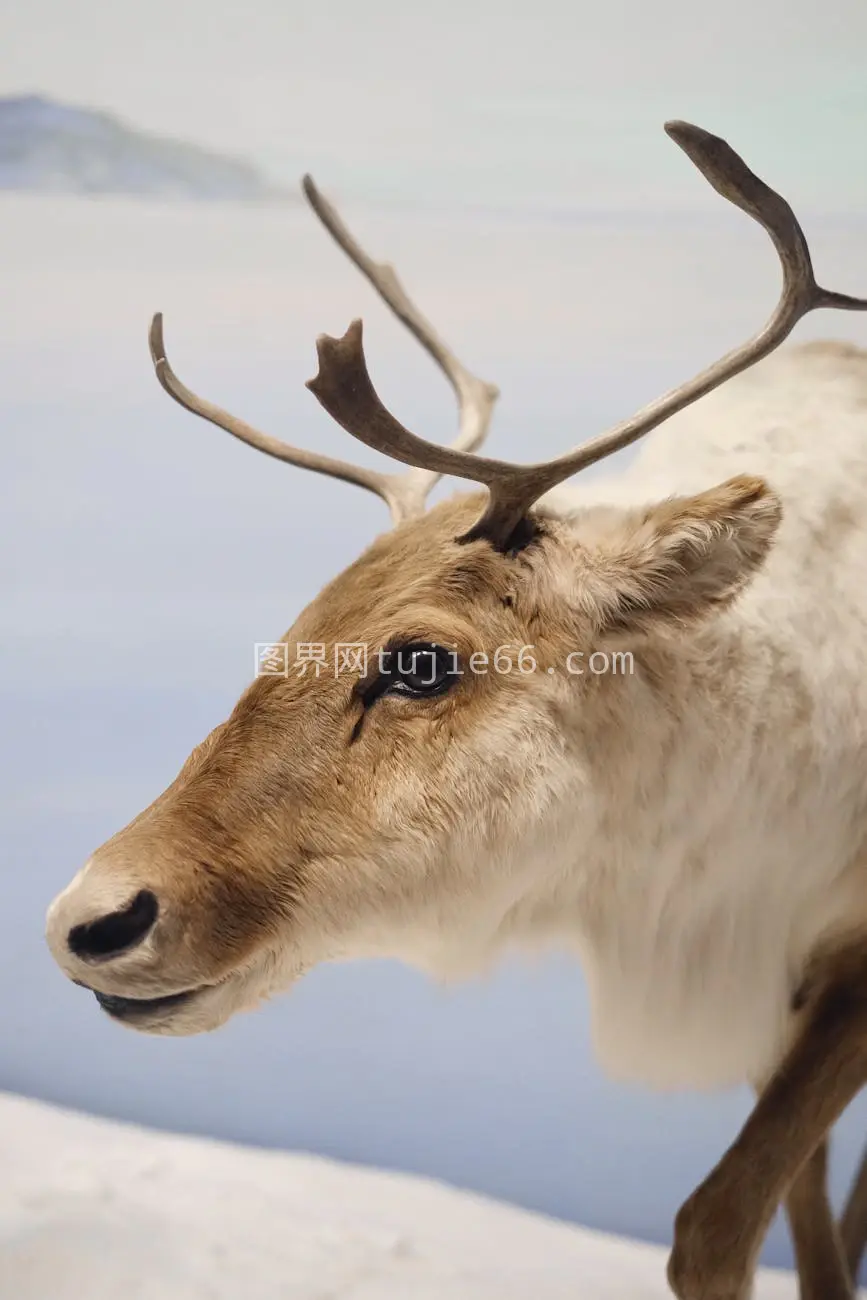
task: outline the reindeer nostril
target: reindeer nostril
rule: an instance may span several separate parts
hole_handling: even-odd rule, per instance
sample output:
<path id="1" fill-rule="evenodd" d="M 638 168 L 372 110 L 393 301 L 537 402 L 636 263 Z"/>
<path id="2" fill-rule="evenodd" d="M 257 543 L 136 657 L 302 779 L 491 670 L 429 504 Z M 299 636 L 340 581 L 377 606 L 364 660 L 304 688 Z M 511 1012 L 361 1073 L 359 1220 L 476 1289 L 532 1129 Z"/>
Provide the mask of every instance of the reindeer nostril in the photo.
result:
<path id="1" fill-rule="evenodd" d="M 90 922 L 73 927 L 68 936 L 68 946 L 76 956 L 84 958 L 106 958 L 126 951 L 144 939 L 155 923 L 159 911 L 157 897 L 149 890 L 141 890 L 126 908 L 107 915 Z"/>

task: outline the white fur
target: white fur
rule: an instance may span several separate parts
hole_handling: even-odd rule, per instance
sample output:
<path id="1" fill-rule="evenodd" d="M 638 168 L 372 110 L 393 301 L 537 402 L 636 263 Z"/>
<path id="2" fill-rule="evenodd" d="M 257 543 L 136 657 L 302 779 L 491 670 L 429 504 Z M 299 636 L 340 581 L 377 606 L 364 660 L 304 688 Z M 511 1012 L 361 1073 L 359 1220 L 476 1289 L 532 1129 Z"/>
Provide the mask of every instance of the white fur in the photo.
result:
<path id="1" fill-rule="evenodd" d="M 867 354 L 817 344 L 779 353 L 660 428 L 622 478 L 576 487 L 572 501 L 652 502 L 667 494 L 698 491 L 737 473 L 764 476 L 784 501 L 784 521 L 765 567 L 714 630 L 699 639 L 704 662 L 686 678 L 690 709 L 664 770 L 652 773 L 641 817 L 629 789 L 645 783 L 658 760 L 653 744 L 666 729 L 665 719 L 642 718 L 632 772 L 624 772 L 622 836 L 581 850 L 581 877 L 592 877 L 595 896 L 588 920 L 579 895 L 573 916 L 591 993 L 597 1046 L 604 1064 L 615 1074 L 665 1085 L 714 1086 L 761 1079 L 779 1058 L 788 1028 L 790 1001 L 808 955 L 824 935 L 867 923 L 867 858 L 858 876 L 847 872 L 867 845 Z M 732 707 L 721 710 L 715 693 L 722 678 Z M 813 712 L 805 720 L 804 689 Z M 711 671 L 714 693 L 702 682 Z"/>
<path id="2" fill-rule="evenodd" d="M 792 996 L 816 943 L 854 927 L 867 928 L 867 353 L 830 344 L 783 351 L 673 420 L 653 435 L 626 473 L 555 493 L 546 501 L 565 517 L 589 503 L 650 504 L 672 493 L 697 492 L 741 472 L 764 476 L 784 501 L 784 519 L 770 558 L 733 607 L 673 655 L 671 670 L 688 705 L 682 725 L 648 696 L 617 761 L 617 783 L 597 786 L 592 762 L 577 772 L 573 755 L 561 757 L 550 777 L 561 786 L 557 813 L 538 820 L 516 815 L 517 837 L 497 862 L 475 864 L 483 891 L 463 891 L 451 910 L 400 929 L 401 956 L 445 975 L 464 972 L 508 944 L 573 946 L 581 955 L 591 995 L 596 1048 L 609 1073 L 659 1086 L 712 1087 L 761 1080 L 781 1057 L 790 1025 Z M 492 752 L 508 753 L 509 737 L 501 734 Z M 393 932 L 380 945 L 394 953 Z"/>

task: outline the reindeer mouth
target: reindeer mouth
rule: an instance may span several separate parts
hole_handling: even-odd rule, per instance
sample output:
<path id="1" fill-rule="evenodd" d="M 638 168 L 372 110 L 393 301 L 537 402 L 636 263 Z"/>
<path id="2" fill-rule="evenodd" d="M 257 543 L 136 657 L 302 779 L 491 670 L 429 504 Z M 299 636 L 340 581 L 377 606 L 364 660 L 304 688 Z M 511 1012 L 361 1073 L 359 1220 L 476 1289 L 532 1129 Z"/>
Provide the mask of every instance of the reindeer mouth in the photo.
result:
<path id="1" fill-rule="evenodd" d="M 177 993 L 149 999 L 138 999 L 103 993 L 93 990 L 94 995 L 101 1008 L 114 1019 L 128 1022 L 150 1017 L 154 1014 L 186 1005 L 200 993 L 203 989 L 197 988 Z"/>

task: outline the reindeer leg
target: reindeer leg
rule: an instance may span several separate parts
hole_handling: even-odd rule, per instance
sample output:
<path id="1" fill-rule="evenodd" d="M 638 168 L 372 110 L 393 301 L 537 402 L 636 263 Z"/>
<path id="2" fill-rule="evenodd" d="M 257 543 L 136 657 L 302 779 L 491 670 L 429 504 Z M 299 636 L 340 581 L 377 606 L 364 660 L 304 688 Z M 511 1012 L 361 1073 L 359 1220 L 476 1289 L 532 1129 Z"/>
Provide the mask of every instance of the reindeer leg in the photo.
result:
<path id="1" fill-rule="evenodd" d="M 827 1182 L 828 1140 L 824 1138 L 810 1158 L 803 1166 L 791 1185 L 787 1194 L 785 1204 L 795 1250 L 799 1283 L 800 1300 L 854 1300 L 855 1291 L 847 1265 L 840 1232 L 836 1223 L 828 1195 Z"/>
<path id="2" fill-rule="evenodd" d="M 835 1219 L 828 1192 L 828 1169 L 829 1141 L 826 1136 L 803 1166 L 790 1187 L 785 1199 L 785 1207 L 795 1252 L 800 1300 L 855 1300 L 855 1289 L 848 1269 L 840 1230 Z"/>
<path id="3" fill-rule="evenodd" d="M 865 1151 L 860 1168 L 853 1183 L 842 1217 L 840 1227 L 843 1245 L 850 1273 L 856 1283 L 867 1243 L 867 1151 Z"/>
<path id="4" fill-rule="evenodd" d="M 867 1081 L 867 940 L 863 939 L 817 963 L 809 981 L 810 994 L 790 1046 L 731 1149 L 676 1215 L 674 1249 L 669 1264 L 669 1281 L 679 1300 L 746 1300 L 761 1245 L 779 1204 L 849 1102 Z"/>

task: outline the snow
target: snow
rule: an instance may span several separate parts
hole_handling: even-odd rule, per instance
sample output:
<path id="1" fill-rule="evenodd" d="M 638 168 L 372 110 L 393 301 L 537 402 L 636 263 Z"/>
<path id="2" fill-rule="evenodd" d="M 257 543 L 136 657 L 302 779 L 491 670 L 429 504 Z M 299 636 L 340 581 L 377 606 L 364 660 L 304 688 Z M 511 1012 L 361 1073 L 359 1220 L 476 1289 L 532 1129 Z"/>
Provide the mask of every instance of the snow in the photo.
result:
<path id="1" fill-rule="evenodd" d="M 0 1096 L 0 1300 L 309 1300 L 557 1300 L 662 1300 L 666 1297 L 665 1250 L 570 1226 L 419 1178 L 358 1168 L 311 1156 L 243 1148 L 219 1142 L 160 1133 L 73 1113 L 6 1093 Z M 795 1300 L 793 1277 L 766 1271 L 757 1285 L 756 1300 Z"/>

